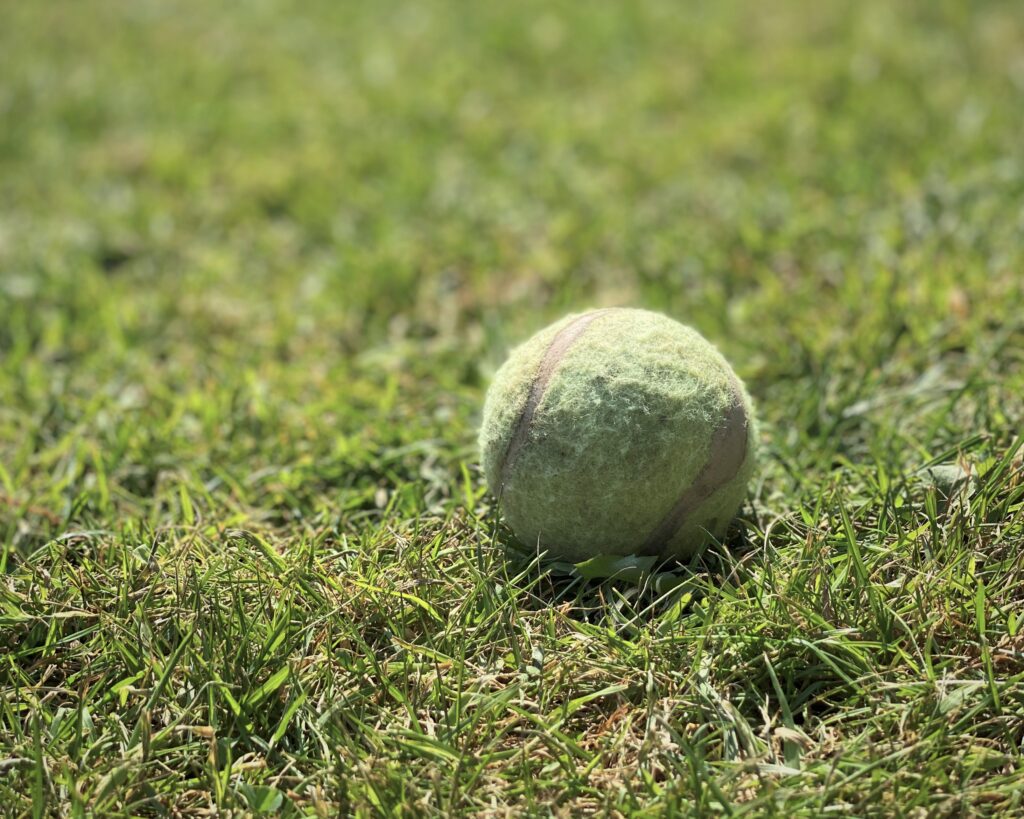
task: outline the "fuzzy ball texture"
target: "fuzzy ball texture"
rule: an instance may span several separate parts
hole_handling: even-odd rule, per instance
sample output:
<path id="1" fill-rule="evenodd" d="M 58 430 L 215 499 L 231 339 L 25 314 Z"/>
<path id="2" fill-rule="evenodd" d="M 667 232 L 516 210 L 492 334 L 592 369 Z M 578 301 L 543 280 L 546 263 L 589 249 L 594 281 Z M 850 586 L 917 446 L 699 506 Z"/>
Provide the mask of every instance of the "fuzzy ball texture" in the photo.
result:
<path id="1" fill-rule="evenodd" d="M 568 317 L 541 331 L 511 353 L 488 391 L 480 436 L 483 465 L 489 488 L 499 499 L 506 521 L 523 544 L 566 560 L 580 561 L 602 554 L 660 554 L 684 557 L 724 534 L 744 498 L 754 465 L 756 434 L 752 403 L 742 383 L 719 352 L 696 331 L 657 313 L 634 309 L 600 309 Z"/>

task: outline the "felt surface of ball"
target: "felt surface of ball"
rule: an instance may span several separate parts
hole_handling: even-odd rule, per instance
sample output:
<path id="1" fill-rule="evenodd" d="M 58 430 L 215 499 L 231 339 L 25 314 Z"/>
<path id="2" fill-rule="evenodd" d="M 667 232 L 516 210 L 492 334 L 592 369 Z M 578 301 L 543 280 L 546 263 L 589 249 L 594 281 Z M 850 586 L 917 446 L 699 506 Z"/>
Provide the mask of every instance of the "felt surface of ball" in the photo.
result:
<path id="1" fill-rule="evenodd" d="M 685 557 L 724 534 L 744 499 L 755 461 L 756 427 L 751 400 L 739 379 L 719 352 L 696 331 L 656 312 L 612 307 L 569 316 L 543 330 L 515 349 L 497 374 L 487 394 L 479 440 L 487 484 L 499 501 L 506 521 L 523 545 L 565 560 L 580 561 L 599 555 L 655 554 Z"/>

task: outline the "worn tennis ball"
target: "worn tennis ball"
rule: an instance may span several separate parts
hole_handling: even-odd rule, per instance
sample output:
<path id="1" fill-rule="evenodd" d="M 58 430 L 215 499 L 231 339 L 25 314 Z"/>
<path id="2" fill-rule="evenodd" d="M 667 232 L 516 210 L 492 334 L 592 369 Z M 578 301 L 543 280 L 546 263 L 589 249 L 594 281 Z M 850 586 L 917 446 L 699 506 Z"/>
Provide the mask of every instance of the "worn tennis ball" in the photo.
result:
<path id="1" fill-rule="evenodd" d="M 660 314 L 637 309 L 599 309 L 568 317 L 541 331 L 515 350 L 497 373 L 487 395 L 479 439 L 487 484 L 499 501 L 506 521 L 522 543 L 565 560 L 580 561 L 601 554 L 690 555 L 714 538 L 722 538 L 743 500 L 755 461 L 756 430 L 751 401 L 741 381 L 715 347 L 694 330 Z"/>

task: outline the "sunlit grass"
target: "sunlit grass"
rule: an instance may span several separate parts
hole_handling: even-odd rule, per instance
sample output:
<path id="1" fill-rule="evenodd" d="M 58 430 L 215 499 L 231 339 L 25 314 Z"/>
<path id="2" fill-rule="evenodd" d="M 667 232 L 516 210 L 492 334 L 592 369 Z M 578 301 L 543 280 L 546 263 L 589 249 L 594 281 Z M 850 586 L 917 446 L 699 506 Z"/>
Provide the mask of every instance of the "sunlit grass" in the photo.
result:
<path id="1" fill-rule="evenodd" d="M 605 4 L 303 3 L 274 0 L 249 4 L 14 3 L 0 28 L 0 813 L 34 816 L 284 811 L 293 814 L 564 814 L 1011 815 L 1021 811 L 1024 698 L 1024 243 L 1024 19 L 1014 3 L 814 4 Z M 657 566 L 624 578 L 583 577 L 518 552 L 484 491 L 473 444 L 485 385 L 511 345 L 568 309 L 624 303 L 666 311 L 712 338 L 748 384 L 763 420 L 762 466 L 730 541 L 686 566 Z"/>

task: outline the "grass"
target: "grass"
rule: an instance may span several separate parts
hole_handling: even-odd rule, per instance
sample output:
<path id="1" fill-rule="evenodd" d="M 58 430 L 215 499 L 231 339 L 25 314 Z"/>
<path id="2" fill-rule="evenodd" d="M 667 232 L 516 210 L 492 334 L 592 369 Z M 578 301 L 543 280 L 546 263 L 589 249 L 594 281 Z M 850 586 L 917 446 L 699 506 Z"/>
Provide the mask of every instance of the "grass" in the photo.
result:
<path id="1" fill-rule="evenodd" d="M 278 0 L 238 3 L 11 3 L 0 31 L 0 807 L 9 816 L 296 814 L 909 815 L 1024 814 L 1024 275 L 1024 19 L 1016 2 L 617 4 L 302 3 Z M 517 554 L 481 482 L 474 442 L 484 388 L 510 345 L 571 308 L 624 303 L 667 311 L 715 341 L 748 383 L 763 421 L 762 467 L 730 542 L 685 566 L 661 566 L 627 580 L 567 573 Z"/>

